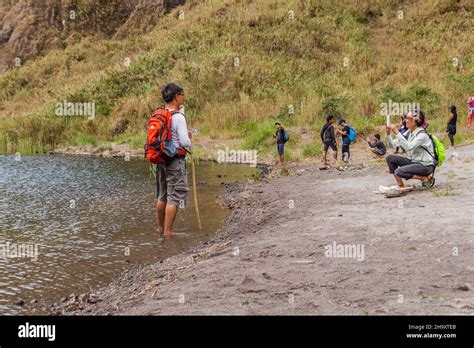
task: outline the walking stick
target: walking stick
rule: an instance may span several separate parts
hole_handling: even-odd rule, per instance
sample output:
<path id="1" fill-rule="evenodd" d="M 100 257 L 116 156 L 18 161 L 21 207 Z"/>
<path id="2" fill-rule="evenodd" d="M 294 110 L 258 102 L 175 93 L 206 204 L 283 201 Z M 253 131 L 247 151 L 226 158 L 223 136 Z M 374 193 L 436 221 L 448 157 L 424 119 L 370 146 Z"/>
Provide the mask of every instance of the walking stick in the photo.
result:
<path id="1" fill-rule="evenodd" d="M 198 205 L 197 192 L 196 183 L 195 166 L 193 157 L 191 152 L 185 149 L 184 150 L 189 153 L 191 157 L 192 167 L 192 172 L 193 190 L 194 204 L 195 208 L 196 218 L 199 230 L 202 230 L 202 226 L 201 223 L 199 210 Z M 156 180 L 156 170 L 157 170 L 155 165 L 150 165 L 150 170 Z"/>
<path id="2" fill-rule="evenodd" d="M 202 230 L 202 226 L 201 223 L 199 210 L 198 206 L 197 191 L 196 182 L 195 165 L 194 160 L 192 154 L 192 152 L 189 152 L 191 160 L 192 166 L 192 172 L 193 190 L 194 204 L 195 208 L 196 218 L 199 231 L 200 230 Z"/>

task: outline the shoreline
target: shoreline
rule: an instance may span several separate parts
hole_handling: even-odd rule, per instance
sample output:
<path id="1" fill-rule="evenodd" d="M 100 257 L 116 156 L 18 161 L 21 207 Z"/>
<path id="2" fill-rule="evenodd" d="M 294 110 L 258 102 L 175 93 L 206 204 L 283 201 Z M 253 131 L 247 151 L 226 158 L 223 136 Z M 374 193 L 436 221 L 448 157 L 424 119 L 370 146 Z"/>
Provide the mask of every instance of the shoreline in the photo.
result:
<path id="1" fill-rule="evenodd" d="M 84 293 L 80 295 L 71 294 L 68 298 L 65 298 L 49 306 L 48 315 L 68 315 L 91 314 L 93 311 L 93 305 L 102 302 L 110 288 L 121 287 L 124 281 L 127 282 L 129 278 L 142 277 L 144 272 L 147 273 L 151 271 L 150 267 L 158 266 L 164 270 L 168 267 L 174 268 L 177 272 L 182 268 L 182 264 L 189 259 L 193 262 L 198 259 L 216 255 L 226 252 L 226 248 L 233 243 L 228 239 L 235 233 L 239 233 L 238 228 L 242 215 L 249 214 L 251 210 L 248 206 L 249 194 L 240 195 L 241 189 L 248 184 L 241 182 L 239 183 L 229 183 L 224 186 L 224 190 L 218 198 L 219 203 L 229 208 L 230 212 L 229 216 L 223 221 L 223 227 L 216 232 L 213 238 L 191 249 L 151 264 L 144 264 L 138 265 L 117 275 L 105 286 L 99 288 L 99 291 L 95 292 Z M 270 166 L 261 167 L 262 171 L 261 180 L 267 180 L 268 171 L 271 171 Z M 145 284 L 145 288 L 149 287 L 149 284 Z M 173 276 L 168 273 L 167 277 Z M 159 278 L 165 278 L 160 275 Z M 251 205 L 254 206 L 256 202 Z"/>
<path id="2" fill-rule="evenodd" d="M 140 265 L 116 277 L 106 286 L 93 293 L 87 293 L 53 305 L 48 313 L 54 315 L 262 314 L 474 314 L 473 288 L 470 280 L 474 276 L 472 245 L 468 239 L 467 219 L 462 219 L 457 227 L 450 219 L 439 216 L 438 209 L 449 209 L 455 215 L 462 207 L 452 207 L 446 202 L 471 201 L 470 192 L 459 188 L 469 187 L 468 180 L 444 178 L 455 169 L 474 170 L 474 146 L 460 147 L 462 165 L 444 165 L 437 175 L 437 188 L 433 191 L 418 191 L 403 197 L 401 201 L 417 215 L 427 215 L 421 227 L 405 216 L 407 211 L 399 207 L 400 201 L 371 194 L 371 187 L 391 181 L 382 163 L 356 164 L 343 171 L 337 169 L 321 170 L 316 163 L 290 164 L 288 176 L 278 176 L 273 172 L 256 182 L 232 184 L 225 187 L 220 200 L 231 209 L 230 215 L 212 240 L 185 252 L 153 264 Z M 335 242 L 365 246 L 366 260 L 328 258 L 323 256 L 325 247 Z M 429 230 L 433 219 L 449 233 L 440 234 Z M 457 244 L 464 252 L 455 259 L 445 255 Z M 390 227 L 384 222 L 388 219 L 408 219 L 405 223 Z M 340 198 L 349 190 L 357 191 L 346 201 Z M 291 200 L 296 207 L 293 211 L 287 207 Z M 369 212 L 382 207 L 375 216 Z M 405 302 L 396 301 L 401 295 Z"/>
<path id="3" fill-rule="evenodd" d="M 100 146 L 94 146 L 90 145 L 82 147 L 81 146 L 65 147 L 48 152 L 49 155 L 84 156 L 87 156 L 109 158 L 122 158 L 126 160 L 133 159 L 145 159 L 143 150 L 134 149 L 130 147 L 128 143 L 124 143 L 120 144 L 109 144 L 105 150 Z M 199 149 L 194 158 L 198 161 L 220 163 L 229 163 L 246 164 L 248 163 L 234 162 L 219 162 L 219 155 L 216 154 L 217 150 L 213 141 L 206 141 L 202 142 L 197 142 L 193 145 Z M 257 162 L 256 166 L 263 166 L 267 167 L 272 165 L 272 158 L 267 154 L 263 160 L 259 159 Z M 236 145 L 234 140 L 223 141 L 223 146 L 228 149 L 228 146 L 232 146 Z"/>

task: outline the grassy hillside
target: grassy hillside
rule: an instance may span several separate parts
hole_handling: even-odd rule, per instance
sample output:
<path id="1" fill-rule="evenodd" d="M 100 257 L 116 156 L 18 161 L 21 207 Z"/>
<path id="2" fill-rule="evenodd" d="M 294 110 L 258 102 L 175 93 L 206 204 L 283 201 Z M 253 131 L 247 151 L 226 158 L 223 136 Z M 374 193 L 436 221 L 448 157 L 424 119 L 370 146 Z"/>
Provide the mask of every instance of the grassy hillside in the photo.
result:
<path id="1" fill-rule="evenodd" d="M 171 80 L 184 86 L 187 100 L 186 109 L 189 127 L 199 127 L 201 134 L 220 139 L 243 138 L 242 147 L 269 152 L 274 119 L 279 119 L 288 127 L 318 132 L 327 112 L 345 116 L 362 134 L 374 131 L 386 121 L 380 113 L 380 103 L 390 100 L 401 102 L 419 102 L 431 122 L 430 131 L 443 131 L 448 105 L 458 104 L 461 122 L 465 124 L 467 95 L 474 92 L 474 59 L 472 47 L 473 4 L 451 0 L 427 1 L 366 1 L 362 3 L 342 0 L 298 1 L 207 0 L 203 1 L 188 1 L 165 16 L 150 33 L 120 40 L 87 38 L 62 50 L 55 50 L 16 69 L 0 75 L 0 149 L 24 152 L 42 152 L 58 146 L 129 142 L 132 147 L 142 147 L 147 116 L 160 102 L 160 86 Z M 54 114 L 56 103 L 64 101 L 73 102 L 96 102 L 96 116 L 93 121 L 83 117 L 61 117 Z M 296 134 L 291 138 L 290 149 L 302 149 L 301 156 L 312 156 L 320 151 L 316 135 L 314 144 Z M 466 141 L 470 137 L 466 129 L 460 129 L 457 140 Z"/>

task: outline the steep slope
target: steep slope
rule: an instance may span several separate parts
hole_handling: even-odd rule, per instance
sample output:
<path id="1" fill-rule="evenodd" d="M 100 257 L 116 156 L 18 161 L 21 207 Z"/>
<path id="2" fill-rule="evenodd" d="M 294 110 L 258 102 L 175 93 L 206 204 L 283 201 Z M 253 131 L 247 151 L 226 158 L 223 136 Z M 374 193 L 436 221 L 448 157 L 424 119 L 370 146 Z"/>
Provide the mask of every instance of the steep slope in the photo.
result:
<path id="1" fill-rule="evenodd" d="M 0 29 L 0 47 L 2 59 L 0 71 L 4 71 L 15 66 L 15 58 L 20 58 L 20 63 L 46 53 L 53 48 L 64 48 L 68 45 L 76 43 L 86 36 L 94 35 L 97 39 L 108 37 L 130 35 L 137 32 L 145 32 L 154 27 L 158 19 L 177 5 L 184 3 L 184 0 L 151 0 L 147 1 L 123 0 L 101 0 L 97 1 L 83 0 L 44 0 L 40 1 L 30 0 L 21 0 L 14 2 L 7 2 L 0 7 L 1 24 Z"/>
<path id="2" fill-rule="evenodd" d="M 216 138 L 244 138 L 244 147 L 266 151 L 271 148 L 272 120 L 279 118 L 289 126 L 311 131 L 318 128 L 327 112 L 346 116 L 361 133 L 372 132 L 385 122 L 380 113 L 380 103 L 389 100 L 401 102 L 419 102 L 429 117 L 433 131 L 443 131 L 447 105 L 458 104 L 464 118 L 466 95 L 474 91 L 474 61 L 472 49 L 473 4 L 466 1 L 441 0 L 436 2 L 395 0 L 358 3 L 343 0 L 297 1 L 210 0 L 205 2 L 190 0 L 161 17 L 149 33 L 133 35 L 119 28 L 109 39 L 105 34 L 103 39 L 87 36 L 63 49 L 54 49 L 44 56 L 26 63 L 19 68 L 0 75 L 0 142 L 11 151 L 43 151 L 59 144 L 77 145 L 127 141 L 132 146 L 141 146 L 147 116 L 160 102 L 159 87 L 167 81 L 176 81 L 185 87 L 187 98 L 187 115 L 191 126 L 200 128 L 201 134 Z M 96 102 L 96 116 L 94 120 L 78 117 L 57 117 L 54 113 L 55 104 L 62 101 L 79 102 Z M 295 135 L 289 142 L 289 157 L 301 149 L 309 156 L 319 153 L 319 145 Z M 143 16 L 136 10 L 122 25 L 137 26 Z M 466 140 L 470 135 L 460 127 L 458 141 Z"/>

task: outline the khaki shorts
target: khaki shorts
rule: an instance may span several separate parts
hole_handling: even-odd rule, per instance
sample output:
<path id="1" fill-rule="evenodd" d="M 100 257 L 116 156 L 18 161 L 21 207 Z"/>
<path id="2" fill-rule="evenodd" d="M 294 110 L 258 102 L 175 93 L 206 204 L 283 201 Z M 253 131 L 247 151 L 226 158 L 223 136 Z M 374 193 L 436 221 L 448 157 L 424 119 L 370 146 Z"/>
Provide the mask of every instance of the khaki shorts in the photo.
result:
<path id="1" fill-rule="evenodd" d="M 175 158 L 166 164 L 158 164 L 156 172 L 157 194 L 157 199 L 179 207 L 180 208 L 185 208 L 187 204 L 187 198 L 188 186 L 187 181 L 186 160 L 183 156 L 179 158 Z"/>

